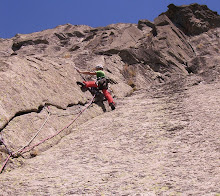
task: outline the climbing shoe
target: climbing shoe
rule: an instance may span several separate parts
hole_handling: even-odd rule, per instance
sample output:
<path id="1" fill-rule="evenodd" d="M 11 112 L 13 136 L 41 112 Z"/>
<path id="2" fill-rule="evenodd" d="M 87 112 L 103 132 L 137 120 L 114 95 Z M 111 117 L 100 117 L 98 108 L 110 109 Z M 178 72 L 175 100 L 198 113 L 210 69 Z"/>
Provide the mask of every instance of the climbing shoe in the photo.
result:
<path id="1" fill-rule="evenodd" d="M 115 105 L 114 102 L 110 103 L 109 105 L 113 111 L 115 109 Z"/>
<path id="2" fill-rule="evenodd" d="M 85 87 L 85 84 L 81 82 L 78 81 L 76 82 L 77 84 L 78 85 L 82 87 Z"/>

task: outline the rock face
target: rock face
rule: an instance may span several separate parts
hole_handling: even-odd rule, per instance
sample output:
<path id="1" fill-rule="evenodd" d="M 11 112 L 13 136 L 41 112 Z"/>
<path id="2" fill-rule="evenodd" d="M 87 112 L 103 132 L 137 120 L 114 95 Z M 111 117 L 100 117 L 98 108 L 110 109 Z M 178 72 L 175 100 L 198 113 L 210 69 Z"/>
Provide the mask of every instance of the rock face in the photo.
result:
<path id="1" fill-rule="evenodd" d="M 169 9 L 165 14 L 169 17 L 171 21 L 187 35 L 197 35 L 207 31 L 213 28 L 220 27 L 220 17 L 217 13 L 211 10 L 205 5 L 192 4 L 189 6 L 175 6 L 174 4 L 170 4 L 168 7 Z"/>
<path id="2" fill-rule="evenodd" d="M 167 134 L 167 138 L 172 138 L 175 130 L 181 131 L 183 129 L 187 132 L 187 126 L 191 123 L 194 127 L 193 131 L 197 131 L 195 123 L 185 116 L 184 112 L 192 112 L 192 118 L 198 121 L 198 113 L 193 113 L 190 108 L 196 106 L 196 101 L 189 93 L 206 93 L 200 86 L 194 91 L 193 86 L 209 84 L 212 90 L 216 89 L 211 104 L 218 98 L 219 86 L 214 84 L 219 82 L 220 64 L 220 16 L 203 5 L 193 4 L 186 6 L 177 6 L 170 4 L 167 12 L 163 13 L 152 22 L 145 20 L 141 20 L 136 24 L 113 24 L 105 27 L 93 28 L 88 26 L 67 24 L 43 31 L 25 35 L 19 34 L 10 39 L 0 39 L 0 123 L 1 137 L 8 148 L 14 152 L 26 144 L 38 130 L 43 129 L 31 144 L 35 144 L 60 130 L 79 114 L 79 113 L 92 98 L 91 92 L 82 90 L 76 85 L 76 81 L 89 80 L 96 78 L 84 76 L 84 78 L 76 72 L 75 67 L 85 70 L 92 70 L 96 64 L 103 64 L 107 76 L 113 81 L 110 88 L 118 107 L 125 107 L 113 115 L 109 114 L 110 109 L 107 103 L 100 98 L 96 98 L 95 102 L 86 112 L 82 114 L 72 127 L 68 127 L 62 133 L 36 148 L 34 152 L 23 154 L 26 158 L 35 156 L 57 144 L 65 136 L 72 133 L 78 133 L 77 138 L 83 141 L 83 135 L 77 132 L 79 126 L 95 116 L 97 121 L 105 122 L 109 128 L 109 133 L 114 135 L 113 130 L 133 126 L 128 119 L 133 119 L 132 123 L 144 120 L 139 128 L 145 130 L 147 125 L 150 135 L 154 134 L 154 128 L 163 130 L 160 134 Z M 5 171 L 21 166 L 25 161 L 20 157 L 10 161 Z M 7 151 L 2 144 L 0 150 L 0 163 L 2 164 L 7 156 Z M 138 89 L 141 95 L 135 98 L 132 105 L 132 97 L 124 99 Z M 187 140 L 187 134 L 177 134 L 172 143 L 178 142 L 179 137 Z M 82 129 L 92 135 L 91 125 L 87 122 L 88 126 Z M 126 131 L 122 131 L 122 141 L 124 136 L 135 142 Z M 120 115 L 127 120 L 126 123 L 115 121 Z M 178 103 L 169 104 L 169 98 L 176 97 Z M 189 100 L 195 104 L 189 103 L 189 108 L 184 95 L 190 96 Z M 107 120 L 97 116 L 106 112 Z M 139 102 L 145 105 L 152 103 L 150 107 L 144 109 Z M 158 153 L 167 146 L 164 142 L 160 147 Z M 154 118 L 150 115 L 156 115 L 154 121 L 157 125 L 150 125 Z M 151 143 L 150 138 L 146 136 L 146 144 Z M 145 133 L 140 130 L 138 137 L 142 137 Z M 113 140 L 109 140 L 109 145 L 116 145 Z M 141 109 L 142 116 L 146 113 L 144 118 L 137 114 Z M 126 108 L 126 102 L 121 99 L 127 100 L 130 107 Z M 115 124 L 111 125 L 107 119 L 113 120 Z M 211 140 L 207 130 L 203 132 Z M 178 158 L 178 162 L 184 155 L 184 151 Z M 181 94 L 186 88 L 191 88 L 185 93 Z M 189 142 L 199 142 L 198 138 Z M 148 154 L 146 147 L 140 146 Z M 140 164 L 145 164 L 141 158 Z M 212 183 L 217 181 L 215 176 Z M 182 110 L 177 109 L 180 104 Z M 214 136 L 218 130 L 216 126 Z M 94 133 L 101 140 L 98 133 Z M 160 165 L 158 156 L 156 161 Z M 168 118 L 171 112 L 172 119 Z M 209 149 L 214 150 L 216 145 Z M 206 102 L 201 100 L 201 105 Z M 166 117 L 166 122 L 161 118 Z M 170 149 L 175 146 L 170 144 Z M 172 153 L 167 156 L 172 158 Z M 184 192 L 184 187 L 179 190 Z M 141 155 L 137 157 L 132 158 L 139 159 Z M 157 105 L 153 104 L 155 99 Z M 211 96 L 213 94 L 207 90 Z M 149 155 L 153 159 L 153 154 Z M 174 167 L 170 162 L 170 167 Z M 166 175 L 170 172 L 166 170 Z M 156 192 L 152 190 L 148 193 Z M 219 113 L 214 112 L 215 116 Z M 94 192 L 87 193 L 92 195 Z M 193 156 L 192 152 L 190 160 Z"/>

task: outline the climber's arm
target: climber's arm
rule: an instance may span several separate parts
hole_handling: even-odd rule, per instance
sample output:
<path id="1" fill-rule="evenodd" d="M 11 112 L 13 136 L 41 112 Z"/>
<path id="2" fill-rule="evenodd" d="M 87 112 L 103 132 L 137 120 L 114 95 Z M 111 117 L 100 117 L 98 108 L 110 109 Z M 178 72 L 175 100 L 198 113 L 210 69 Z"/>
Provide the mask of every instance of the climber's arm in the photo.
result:
<path id="1" fill-rule="evenodd" d="M 91 75 L 96 75 L 96 72 L 84 71 L 82 71 L 77 68 L 76 67 L 77 72 L 82 74 Z"/>

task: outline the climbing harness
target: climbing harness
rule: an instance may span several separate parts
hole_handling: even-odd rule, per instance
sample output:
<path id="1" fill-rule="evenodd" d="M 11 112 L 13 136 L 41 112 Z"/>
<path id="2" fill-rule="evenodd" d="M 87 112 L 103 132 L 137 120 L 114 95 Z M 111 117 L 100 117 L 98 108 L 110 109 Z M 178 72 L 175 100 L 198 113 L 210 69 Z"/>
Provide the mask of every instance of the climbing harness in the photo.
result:
<path id="1" fill-rule="evenodd" d="M 17 153 L 22 154 L 26 153 L 48 140 L 56 136 L 64 130 L 71 126 L 79 117 L 88 107 L 92 104 L 95 97 L 95 95 L 94 95 L 90 102 L 84 107 L 72 121 L 63 128 L 55 133 L 54 135 L 48 137 L 36 144 L 28 148 L 28 147 L 33 140 L 34 140 L 48 120 L 50 115 L 51 115 L 51 112 L 49 111 L 49 107 L 47 107 L 48 115 L 46 119 L 38 131 L 25 146 L 21 148 L 15 152 L 13 153 L 8 150 L 9 154 L 9 156 L 8 156 L 0 169 L 0 172 L 1 174 L 5 167 L 10 158 L 10 157 L 14 157 Z M 7 148 L 6 145 L 4 146 Z"/>
<path id="2" fill-rule="evenodd" d="M 98 87 L 99 90 L 108 89 L 108 83 L 109 83 L 107 78 L 104 77 L 102 78 L 97 79 L 96 83 Z"/>

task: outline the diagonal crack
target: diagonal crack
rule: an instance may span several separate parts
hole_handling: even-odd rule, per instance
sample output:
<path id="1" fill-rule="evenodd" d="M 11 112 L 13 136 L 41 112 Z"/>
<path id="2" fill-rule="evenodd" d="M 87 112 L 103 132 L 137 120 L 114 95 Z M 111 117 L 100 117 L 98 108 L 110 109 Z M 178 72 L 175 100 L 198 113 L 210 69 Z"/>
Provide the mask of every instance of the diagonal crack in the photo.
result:
<path id="1" fill-rule="evenodd" d="M 78 103 L 72 103 L 68 104 L 65 108 L 61 106 L 54 104 L 50 103 L 46 103 L 42 104 L 37 108 L 23 110 L 16 112 L 14 116 L 12 116 L 5 124 L 4 123 L 0 129 L 0 132 L 7 127 L 9 123 L 17 117 L 32 113 L 32 112 L 36 113 L 40 113 L 46 105 L 47 106 L 52 106 L 58 108 L 56 109 L 66 110 L 71 107 L 79 105 L 81 106 L 87 104 L 85 103 L 80 102 Z"/>
<path id="2" fill-rule="evenodd" d="M 10 119 L 6 122 L 8 123 L 5 123 L 5 126 L 4 124 L 0 130 L 0 132 L 7 127 L 7 126 L 14 118 L 24 115 L 34 112 L 36 113 L 40 113 L 44 107 L 45 106 L 41 105 L 36 109 L 30 109 L 16 112 L 14 116 Z"/>

